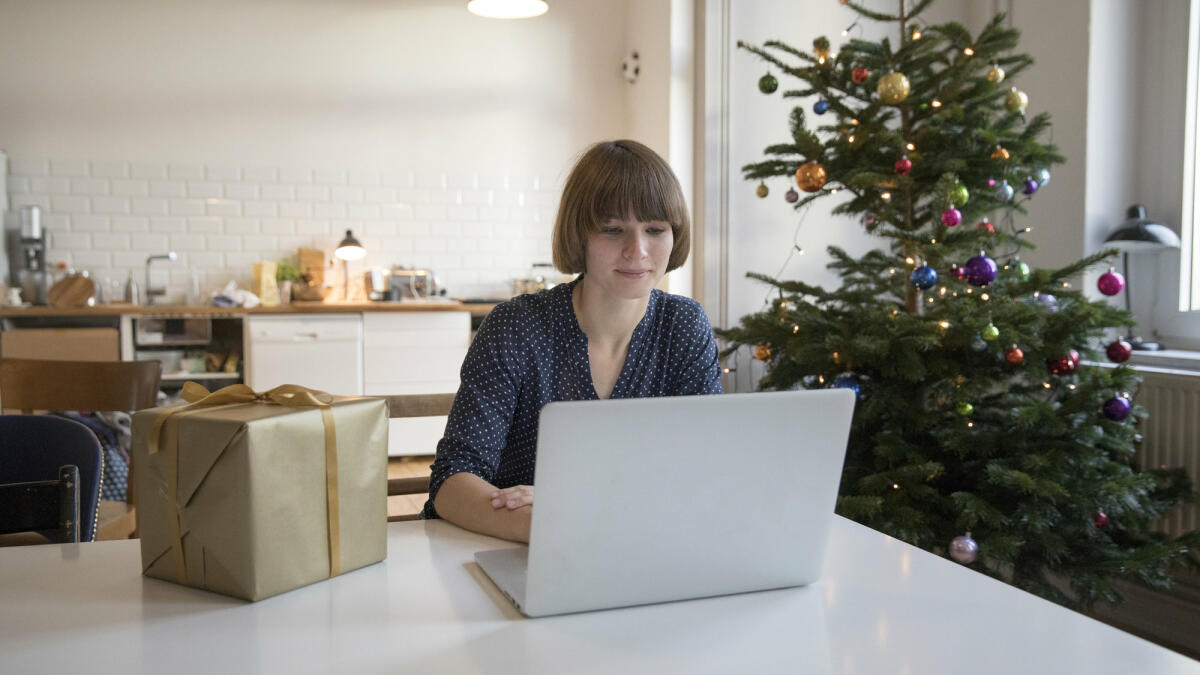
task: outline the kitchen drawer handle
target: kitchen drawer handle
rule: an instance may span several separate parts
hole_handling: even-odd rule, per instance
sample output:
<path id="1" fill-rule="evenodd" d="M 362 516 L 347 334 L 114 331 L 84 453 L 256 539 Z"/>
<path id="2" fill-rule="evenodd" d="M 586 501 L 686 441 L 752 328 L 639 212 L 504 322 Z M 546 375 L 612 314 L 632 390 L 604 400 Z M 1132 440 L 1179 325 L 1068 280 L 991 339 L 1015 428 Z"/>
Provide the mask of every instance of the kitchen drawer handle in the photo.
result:
<path id="1" fill-rule="evenodd" d="M 315 340 L 319 337 L 318 333 L 314 332 L 309 332 L 307 333 L 298 333 L 292 336 L 293 341 L 302 341 Z"/>

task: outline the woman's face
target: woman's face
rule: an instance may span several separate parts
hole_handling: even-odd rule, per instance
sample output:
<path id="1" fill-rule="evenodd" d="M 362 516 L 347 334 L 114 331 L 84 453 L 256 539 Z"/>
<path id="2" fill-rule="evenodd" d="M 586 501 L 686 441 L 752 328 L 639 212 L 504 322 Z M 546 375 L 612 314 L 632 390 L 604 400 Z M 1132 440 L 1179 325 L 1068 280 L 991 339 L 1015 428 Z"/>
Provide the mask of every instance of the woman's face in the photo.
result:
<path id="1" fill-rule="evenodd" d="M 674 242 L 670 224 L 662 221 L 642 222 L 631 219 L 613 219 L 601 224 L 597 232 L 590 234 L 587 241 L 586 262 L 586 283 L 595 283 L 613 297 L 624 299 L 637 299 L 647 297 L 666 272 Z"/>

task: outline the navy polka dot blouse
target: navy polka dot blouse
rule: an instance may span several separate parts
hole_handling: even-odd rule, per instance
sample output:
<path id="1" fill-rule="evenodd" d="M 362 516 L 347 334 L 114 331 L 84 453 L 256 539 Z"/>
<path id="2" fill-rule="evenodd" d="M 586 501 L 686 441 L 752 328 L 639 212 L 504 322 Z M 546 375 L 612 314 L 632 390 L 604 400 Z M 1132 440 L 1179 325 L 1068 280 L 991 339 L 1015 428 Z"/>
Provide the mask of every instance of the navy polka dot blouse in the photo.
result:
<path id="1" fill-rule="evenodd" d="M 432 503 L 442 483 L 454 473 L 471 472 L 499 488 L 533 484 L 538 420 L 541 407 L 553 401 L 598 399 L 591 377 L 587 338 L 578 325 L 571 297 L 577 280 L 540 293 L 521 295 L 494 308 L 483 322 L 461 367 L 461 382 L 432 469 L 429 500 L 425 504 L 423 518 L 438 517 Z M 700 305 L 691 299 L 656 290 L 652 291 L 645 315 L 632 334 L 626 360 L 610 398 L 630 398 L 722 393 L 717 348 L 711 327 Z"/>

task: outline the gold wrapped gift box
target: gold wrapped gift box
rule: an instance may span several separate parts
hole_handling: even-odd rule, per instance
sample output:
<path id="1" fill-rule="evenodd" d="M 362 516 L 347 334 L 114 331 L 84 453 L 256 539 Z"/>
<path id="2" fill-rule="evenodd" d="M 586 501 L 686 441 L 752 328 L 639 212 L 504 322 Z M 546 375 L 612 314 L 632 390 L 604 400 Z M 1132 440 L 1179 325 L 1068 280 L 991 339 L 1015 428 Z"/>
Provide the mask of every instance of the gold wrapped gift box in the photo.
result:
<path id="1" fill-rule="evenodd" d="M 386 508 L 388 408 L 383 398 L 337 397 L 290 385 L 259 394 L 240 384 L 211 393 L 190 382 L 184 392 L 187 405 L 147 410 L 134 415 L 132 432 L 143 571 L 149 576 L 255 601 L 383 560 L 386 556 Z"/>

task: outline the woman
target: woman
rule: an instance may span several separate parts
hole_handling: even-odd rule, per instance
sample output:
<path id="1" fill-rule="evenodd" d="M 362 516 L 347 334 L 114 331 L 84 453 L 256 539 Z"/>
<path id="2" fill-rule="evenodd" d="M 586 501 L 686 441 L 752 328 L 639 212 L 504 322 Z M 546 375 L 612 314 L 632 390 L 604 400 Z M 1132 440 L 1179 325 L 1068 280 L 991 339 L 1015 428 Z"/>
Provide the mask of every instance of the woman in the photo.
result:
<path id="1" fill-rule="evenodd" d="M 535 294 L 523 295 L 496 306 L 481 325 L 461 369 L 461 384 L 432 468 L 430 496 L 423 517 L 441 517 L 470 530 L 517 541 L 529 541 L 538 418 L 542 405 L 554 401 L 721 393 L 716 343 L 704 312 L 696 301 L 654 289 L 665 273 L 681 266 L 689 255 L 690 225 L 679 182 L 665 161 L 641 143 L 625 140 L 595 144 L 584 153 L 568 177 L 553 231 L 553 263 L 561 272 L 581 274 L 575 281 Z"/>

